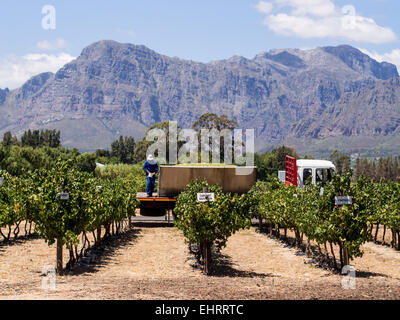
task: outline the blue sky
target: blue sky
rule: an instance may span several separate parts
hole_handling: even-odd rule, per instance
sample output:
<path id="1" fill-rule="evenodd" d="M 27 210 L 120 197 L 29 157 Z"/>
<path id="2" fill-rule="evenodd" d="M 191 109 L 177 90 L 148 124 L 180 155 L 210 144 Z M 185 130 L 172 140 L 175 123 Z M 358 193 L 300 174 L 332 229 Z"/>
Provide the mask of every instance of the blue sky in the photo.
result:
<path id="1" fill-rule="evenodd" d="M 106 39 L 145 45 L 159 53 L 202 62 L 228 58 L 234 55 L 240 55 L 250 58 L 261 52 L 276 48 L 311 48 L 328 45 L 349 44 L 364 50 L 376 59 L 390 61 L 400 66 L 400 20 L 397 16 L 400 11 L 400 2 L 393 0 L 251 0 L 204 0 L 200 1 L 182 0 L 155 0 L 151 1 L 137 0 L 92 1 L 30 0 L 2 0 L 2 9 L 0 13 L 0 36 L 3 44 L 0 49 L 0 88 L 7 87 L 16 88 L 33 75 L 45 71 L 55 71 L 65 63 L 78 56 L 84 47 L 96 41 Z M 55 29 L 46 30 L 42 26 L 42 20 L 47 16 L 41 12 L 44 5 L 51 5 L 56 9 Z"/>

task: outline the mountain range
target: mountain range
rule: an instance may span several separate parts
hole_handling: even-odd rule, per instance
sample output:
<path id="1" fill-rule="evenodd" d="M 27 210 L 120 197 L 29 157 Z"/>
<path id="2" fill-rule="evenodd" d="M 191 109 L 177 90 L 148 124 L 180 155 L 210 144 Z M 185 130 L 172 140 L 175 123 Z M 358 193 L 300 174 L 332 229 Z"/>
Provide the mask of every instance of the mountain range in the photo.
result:
<path id="1" fill-rule="evenodd" d="M 63 146 L 77 147 L 82 151 L 91 151 L 101 148 L 106 148 L 121 135 L 131 135 L 138 139 L 142 137 L 148 127 L 156 122 L 176 120 L 182 128 L 189 128 L 203 114 L 209 112 L 227 115 L 238 122 L 240 128 L 255 128 L 257 151 L 265 151 L 282 144 L 295 147 L 300 154 L 327 157 L 335 149 L 354 155 L 369 156 L 386 156 L 400 153 L 400 79 L 397 69 L 393 64 L 376 61 L 352 46 L 322 47 L 310 50 L 290 49 L 272 50 L 259 54 L 252 59 L 236 56 L 223 60 L 202 63 L 159 54 L 142 45 L 124 44 L 108 40 L 97 42 L 83 49 L 80 56 L 54 73 L 42 73 L 30 79 L 16 90 L 0 89 L 0 134 L 9 131 L 18 136 L 28 129 L 61 129 Z"/>

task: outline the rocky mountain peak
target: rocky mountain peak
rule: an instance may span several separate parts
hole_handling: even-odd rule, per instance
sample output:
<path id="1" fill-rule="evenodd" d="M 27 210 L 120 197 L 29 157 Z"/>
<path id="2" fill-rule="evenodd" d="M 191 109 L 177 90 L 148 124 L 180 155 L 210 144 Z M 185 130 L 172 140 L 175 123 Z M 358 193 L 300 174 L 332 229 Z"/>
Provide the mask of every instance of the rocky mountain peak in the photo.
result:
<path id="1" fill-rule="evenodd" d="M 24 100 L 38 92 L 46 84 L 48 80 L 54 76 L 54 74 L 50 72 L 46 72 L 35 76 L 28 80 L 21 88 L 20 92 L 17 97 L 20 99 Z"/>
<path id="2" fill-rule="evenodd" d="M 0 87 L 0 105 L 1 105 L 5 102 L 6 98 L 9 93 L 10 92 L 8 88 L 2 89 Z"/>
<path id="3" fill-rule="evenodd" d="M 103 40 L 94 43 L 90 45 L 83 49 L 81 54 L 79 58 L 88 60 L 92 61 L 103 60 L 120 59 L 126 57 L 133 58 L 137 58 L 145 56 L 155 55 L 159 55 L 159 54 L 143 45 L 137 45 L 126 43 L 120 43 L 116 41 L 110 40 Z"/>
<path id="4" fill-rule="evenodd" d="M 274 51 L 264 54 L 264 58 L 277 62 L 288 67 L 295 68 L 304 68 L 306 67 L 306 63 L 299 57 L 292 52 L 288 51 L 289 50 L 286 50 L 282 51 Z"/>
<path id="5" fill-rule="evenodd" d="M 18 89 L 12 91 L 0 90 L 0 135 L 7 130 L 17 134 L 27 129 L 61 129 L 64 145 L 77 147 L 84 151 L 107 147 L 122 134 L 141 138 L 148 126 L 159 121 L 176 120 L 183 129 L 189 127 L 204 113 L 226 114 L 238 122 L 240 127 L 255 129 L 257 140 L 257 151 L 265 150 L 288 141 L 294 146 L 300 138 L 318 141 L 330 138 L 346 138 L 372 135 L 381 137 L 392 136 L 400 132 L 400 80 L 395 66 L 388 63 L 379 63 L 353 47 L 347 46 L 317 48 L 311 50 L 289 49 L 272 50 L 258 55 L 253 59 L 235 56 L 225 60 L 202 63 L 161 55 L 144 46 L 105 40 L 94 43 L 83 49 L 80 56 L 60 69 L 56 74 L 46 73 L 35 76 Z M 366 148 L 376 146 L 367 143 L 362 146 Z M 309 141 L 303 149 L 314 144 Z"/>
<path id="6" fill-rule="evenodd" d="M 360 73 L 364 73 L 369 74 L 373 76 L 378 79 L 387 80 L 394 77 L 399 77 L 397 69 L 395 65 L 385 62 L 380 63 L 363 53 L 359 50 L 355 48 L 348 45 L 342 45 L 335 47 L 326 47 L 320 48 L 323 50 L 337 57 L 352 69 Z"/>

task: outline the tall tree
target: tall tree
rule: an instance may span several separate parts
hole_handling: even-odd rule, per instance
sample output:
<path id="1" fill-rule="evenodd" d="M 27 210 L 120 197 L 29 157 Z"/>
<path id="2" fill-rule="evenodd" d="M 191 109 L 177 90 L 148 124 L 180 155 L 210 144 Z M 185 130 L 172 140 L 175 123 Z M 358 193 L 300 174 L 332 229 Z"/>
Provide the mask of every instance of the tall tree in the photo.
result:
<path id="1" fill-rule="evenodd" d="M 22 146 L 30 146 L 34 148 L 47 146 L 52 148 L 56 148 L 61 145 L 60 140 L 60 131 L 55 130 L 33 130 L 27 129 L 21 137 L 21 142 Z"/>
<path id="2" fill-rule="evenodd" d="M 148 148 L 155 142 L 153 141 L 147 141 L 147 137 L 150 131 L 154 129 L 159 129 L 164 131 L 166 140 L 166 162 L 168 163 L 170 158 L 169 155 L 169 139 L 170 131 L 169 133 L 170 125 L 169 121 L 164 122 L 156 123 L 148 128 L 144 137 L 136 144 L 135 151 L 136 162 L 144 161 L 146 159 L 147 153 Z M 178 150 L 185 143 L 181 141 L 177 141 L 177 146 Z M 179 132 L 180 128 L 178 125 L 177 132 Z M 158 154 L 154 154 L 153 156 L 158 157 Z"/>
<path id="3" fill-rule="evenodd" d="M 285 146 L 281 146 L 269 152 L 267 152 L 260 154 L 255 154 L 255 164 L 257 168 L 257 180 L 265 181 L 268 180 L 269 176 L 277 177 L 279 170 L 285 170 L 285 165 L 286 155 L 293 156 L 291 157 L 299 158 L 298 152 L 292 148 Z"/>
<path id="4" fill-rule="evenodd" d="M 116 157 L 118 158 L 121 163 L 127 164 L 131 164 L 135 163 L 135 141 L 133 137 L 126 137 L 120 136 L 120 138 L 112 143 L 111 146 L 111 156 Z"/>
<path id="5" fill-rule="evenodd" d="M 347 155 L 339 152 L 340 151 L 335 150 L 331 155 L 330 157 L 331 161 L 335 164 L 337 172 L 342 173 L 348 172 L 346 171 L 349 169 L 350 169 L 351 162 L 351 158 Z"/>
<path id="6" fill-rule="evenodd" d="M 5 146 L 9 146 L 13 145 L 13 137 L 10 131 L 8 131 L 4 133 L 3 138 L 3 145 Z"/>
<path id="7" fill-rule="evenodd" d="M 196 130 L 199 134 L 199 146 L 201 146 L 201 140 L 200 131 L 203 129 L 211 130 L 214 129 L 218 130 L 220 132 L 225 129 L 230 130 L 235 129 L 239 124 L 235 121 L 230 119 L 225 115 L 219 116 L 214 113 L 205 113 L 192 125 L 192 129 Z M 225 139 L 223 135 L 218 137 L 219 141 L 211 141 L 212 138 L 209 139 L 208 143 L 219 143 L 220 147 L 220 161 L 225 162 Z M 234 146 L 233 135 L 232 137 L 232 141 L 226 143 L 232 143 L 232 154 L 234 154 Z M 233 156 L 231 161 L 234 161 Z M 210 157 L 211 160 L 211 154 Z"/>
<path id="8" fill-rule="evenodd" d="M 207 113 L 205 114 L 204 114 L 193 124 L 192 129 L 199 131 L 201 129 L 215 129 L 219 130 L 228 129 L 232 130 L 239 125 L 236 121 L 229 119 L 226 115 L 218 116 L 217 114 L 213 113 Z"/>

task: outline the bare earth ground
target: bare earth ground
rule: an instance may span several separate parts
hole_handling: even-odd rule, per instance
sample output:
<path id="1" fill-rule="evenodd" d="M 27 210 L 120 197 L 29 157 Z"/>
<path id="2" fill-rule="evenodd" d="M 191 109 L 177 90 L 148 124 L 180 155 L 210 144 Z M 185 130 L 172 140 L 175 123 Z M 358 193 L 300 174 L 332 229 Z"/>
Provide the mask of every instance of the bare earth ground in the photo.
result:
<path id="1" fill-rule="evenodd" d="M 217 255 L 217 262 L 212 276 L 206 276 L 196 267 L 196 262 L 188 250 L 181 232 L 175 228 L 166 226 L 164 222 L 150 223 L 135 223 L 135 228 L 125 234 L 105 248 L 104 252 L 92 257 L 94 262 L 78 266 L 68 274 L 56 279 L 56 291 L 42 289 L 42 280 L 46 278 L 41 273 L 44 266 L 55 264 L 55 246 L 49 247 L 42 239 L 35 239 L 20 241 L 13 245 L 0 247 L 0 299 L 185 299 L 208 299 L 212 300 L 263 299 L 400 299 L 400 253 L 391 248 L 370 243 L 364 245 L 365 257 L 355 259 L 352 263 L 357 269 L 356 290 L 342 288 L 343 275 L 318 267 L 306 256 L 276 240 L 255 232 L 255 228 L 239 232 L 230 238 L 226 247 Z M 64 261 L 67 261 L 67 253 L 64 249 Z"/>

